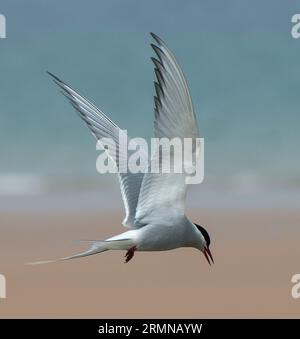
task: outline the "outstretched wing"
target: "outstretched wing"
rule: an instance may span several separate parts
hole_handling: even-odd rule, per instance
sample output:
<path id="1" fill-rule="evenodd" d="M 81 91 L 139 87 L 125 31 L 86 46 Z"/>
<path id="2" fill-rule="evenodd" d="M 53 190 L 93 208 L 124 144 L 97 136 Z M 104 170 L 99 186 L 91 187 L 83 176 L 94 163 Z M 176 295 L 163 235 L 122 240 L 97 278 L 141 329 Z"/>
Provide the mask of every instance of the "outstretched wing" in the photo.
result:
<path id="1" fill-rule="evenodd" d="M 180 67 L 173 54 L 159 37 L 151 33 L 156 43 L 151 45 L 158 58 L 152 58 L 155 66 L 155 71 L 156 79 L 155 83 L 156 96 L 154 97 L 155 107 L 154 131 L 157 138 L 179 138 L 183 141 L 184 138 L 192 138 L 193 144 L 199 134 L 195 113 L 193 107 L 191 98 L 186 80 Z M 163 217 L 169 220 L 184 215 L 185 205 L 185 199 L 187 187 L 185 180 L 187 175 L 173 172 L 168 174 L 164 173 L 146 173 L 143 179 L 136 214 L 136 225 L 157 222 L 162 222 Z M 158 162 L 162 163 L 159 154 L 155 157 L 159 157 Z M 195 152 L 194 146 L 192 151 Z"/>
<path id="2" fill-rule="evenodd" d="M 62 89 L 62 93 L 67 97 L 72 105 L 79 114 L 97 140 L 105 137 L 110 139 L 115 145 L 115 153 L 113 153 L 113 148 L 106 151 L 115 164 L 118 170 L 121 160 L 123 164 L 133 151 L 124 150 L 119 143 L 119 133 L 122 132 L 119 127 L 100 110 L 94 105 L 53 74 L 48 72 L 58 86 Z M 141 184 L 143 177 L 143 173 L 122 173 L 118 172 L 121 191 L 126 213 L 125 219 L 123 221 L 123 225 L 130 228 L 134 226 L 134 220 Z M 143 157 L 143 161 L 147 161 L 147 154 L 141 150 L 140 153 Z M 128 152 L 124 155 L 124 151 Z M 132 140 L 130 141 L 134 144 Z"/>
<path id="3" fill-rule="evenodd" d="M 156 92 L 156 96 L 154 97 L 155 107 L 154 132 L 156 137 L 176 138 L 195 138 L 199 136 L 197 122 L 193 106 L 191 97 L 187 83 L 183 73 L 173 54 L 159 37 L 152 33 L 151 34 L 158 45 L 152 44 L 151 45 L 157 56 L 157 58 L 152 58 L 155 68 L 156 81 L 154 83 Z"/>

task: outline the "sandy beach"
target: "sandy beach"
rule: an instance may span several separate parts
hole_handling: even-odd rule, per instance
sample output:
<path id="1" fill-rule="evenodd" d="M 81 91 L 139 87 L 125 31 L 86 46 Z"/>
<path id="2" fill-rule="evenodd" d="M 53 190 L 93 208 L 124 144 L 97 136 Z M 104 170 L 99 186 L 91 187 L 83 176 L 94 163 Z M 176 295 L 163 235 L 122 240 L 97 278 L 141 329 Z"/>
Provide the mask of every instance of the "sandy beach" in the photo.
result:
<path id="1" fill-rule="evenodd" d="M 7 282 L 7 299 L 0 299 L 0 318 L 7 318 L 63 318 L 206 318 L 215 317 L 219 318 L 300 317 L 300 299 L 296 300 L 291 297 L 291 275 L 300 272 L 299 260 L 300 254 L 299 238 L 300 234 L 299 224 L 300 212 L 279 209 L 275 211 L 269 210 L 238 211 L 218 210 L 192 211 L 188 214 L 196 222 L 206 225 L 213 239 L 211 249 L 215 258 L 215 265 L 210 268 L 201 253 L 194 249 L 181 249 L 167 252 L 147 253 L 138 253 L 130 263 L 124 264 L 124 252 L 109 252 L 83 259 L 39 266 L 24 266 L 25 262 L 59 257 L 71 254 L 85 247 L 81 244 L 75 243 L 76 239 L 101 239 L 124 230 L 120 224 L 122 217 L 122 213 L 110 214 L 101 212 L 53 213 L 1 213 L 0 262 L 0 273 L 5 275 Z"/>

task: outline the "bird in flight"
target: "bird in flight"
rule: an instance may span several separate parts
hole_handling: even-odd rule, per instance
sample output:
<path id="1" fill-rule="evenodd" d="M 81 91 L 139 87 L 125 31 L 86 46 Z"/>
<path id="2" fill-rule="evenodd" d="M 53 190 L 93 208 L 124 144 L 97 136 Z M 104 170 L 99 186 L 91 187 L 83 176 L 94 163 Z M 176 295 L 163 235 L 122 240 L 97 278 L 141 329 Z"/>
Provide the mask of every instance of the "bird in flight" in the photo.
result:
<path id="1" fill-rule="evenodd" d="M 90 248 L 84 252 L 67 257 L 52 261 L 68 260 L 93 255 L 109 250 L 126 250 L 125 262 L 129 262 L 133 257 L 136 251 L 161 251 L 174 249 L 182 247 L 192 247 L 201 251 L 210 265 L 214 260 L 210 251 L 210 237 L 207 231 L 203 227 L 192 222 L 185 216 L 185 201 L 187 186 L 185 179 L 186 173 L 124 173 L 119 170 L 118 174 L 126 215 L 122 224 L 129 230 L 105 240 L 90 241 Z M 189 138 L 196 139 L 199 135 L 197 122 L 189 90 L 183 73 L 173 54 L 161 38 L 152 33 L 150 33 L 156 44 L 151 44 L 157 58 L 152 58 L 155 68 L 155 88 L 156 94 L 154 98 L 155 107 L 154 112 L 154 133 L 156 138 Z M 120 128 L 98 108 L 53 74 L 49 73 L 50 75 L 79 114 L 96 139 L 111 138 L 118 147 Z M 115 161 L 116 168 L 118 168 L 118 161 L 114 155 L 109 154 Z"/>

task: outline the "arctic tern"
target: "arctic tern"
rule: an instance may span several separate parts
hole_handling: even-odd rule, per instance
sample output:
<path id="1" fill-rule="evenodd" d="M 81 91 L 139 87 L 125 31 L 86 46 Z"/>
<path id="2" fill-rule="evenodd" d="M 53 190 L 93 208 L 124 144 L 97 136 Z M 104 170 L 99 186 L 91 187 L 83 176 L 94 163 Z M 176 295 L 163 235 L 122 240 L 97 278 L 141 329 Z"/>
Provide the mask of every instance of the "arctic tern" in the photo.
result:
<path id="1" fill-rule="evenodd" d="M 90 241 L 90 248 L 84 252 L 56 260 L 37 262 L 42 263 L 79 258 L 96 254 L 109 250 L 126 250 L 125 262 L 129 262 L 137 251 L 161 251 L 174 249 L 182 247 L 192 247 L 201 250 L 209 264 L 214 261 L 210 249 L 210 237 L 207 231 L 203 227 L 192 222 L 185 216 L 185 201 L 187 186 L 185 179 L 186 174 L 174 173 L 123 173 L 119 171 L 118 176 L 126 214 L 122 224 L 129 229 L 122 233 L 104 240 Z M 154 133 L 156 138 L 191 138 L 195 139 L 199 137 L 198 126 L 190 94 L 186 80 L 182 71 L 174 56 L 162 39 L 152 33 L 151 34 L 156 44 L 151 44 L 157 58 L 151 58 L 154 64 L 156 80 L 155 84 Z M 53 74 L 48 72 L 86 124 L 94 136 L 98 140 L 104 137 L 111 138 L 118 146 L 118 139 L 120 128 L 98 108 Z M 115 161 L 118 168 L 118 161 L 114 155 L 110 154 Z"/>

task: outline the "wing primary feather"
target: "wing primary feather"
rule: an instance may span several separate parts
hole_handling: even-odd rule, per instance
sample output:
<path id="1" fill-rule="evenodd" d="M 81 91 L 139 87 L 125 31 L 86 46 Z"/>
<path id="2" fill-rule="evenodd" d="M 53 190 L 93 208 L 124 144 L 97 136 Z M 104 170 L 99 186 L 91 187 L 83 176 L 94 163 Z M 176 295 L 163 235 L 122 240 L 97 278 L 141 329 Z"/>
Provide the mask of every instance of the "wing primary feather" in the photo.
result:
<path id="1" fill-rule="evenodd" d="M 108 137 L 112 139 L 117 146 L 115 150 L 111 150 L 107 149 L 106 151 L 109 157 L 113 159 L 113 160 L 119 172 L 119 159 L 124 158 L 119 149 L 119 138 L 120 128 L 99 109 L 51 72 L 47 72 L 51 77 L 53 81 L 59 88 L 61 92 L 70 103 L 75 110 L 75 111 L 85 123 L 95 138 L 99 140 L 103 137 Z M 134 221 L 140 188 L 143 176 L 143 173 L 122 173 L 118 173 L 120 184 L 121 192 L 124 204 L 126 215 L 123 221 L 123 225 L 130 228 L 136 228 Z M 147 153 L 145 153 L 145 157 L 147 160 Z"/>
<path id="2" fill-rule="evenodd" d="M 150 34 L 153 38 L 158 44 L 165 44 L 163 40 L 154 33 L 152 32 L 150 32 Z"/>
<path id="3" fill-rule="evenodd" d="M 197 123 L 187 83 L 183 73 L 174 55 L 168 48 L 164 41 L 151 32 L 151 35 L 155 41 L 151 45 L 156 57 L 150 58 L 154 64 L 156 80 L 154 83 L 155 88 L 154 105 L 154 132 L 156 137 L 161 138 L 165 137 L 170 139 L 175 138 L 195 138 L 199 136 Z M 185 199 L 187 187 L 185 173 L 153 173 L 149 172 L 144 175 L 138 202 L 135 219 L 136 224 L 140 223 L 149 224 L 157 222 L 161 224 L 163 219 L 167 225 L 172 218 L 183 218 L 185 214 Z M 159 152 L 156 152 L 156 159 L 160 164 L 161 158 Z"/>

